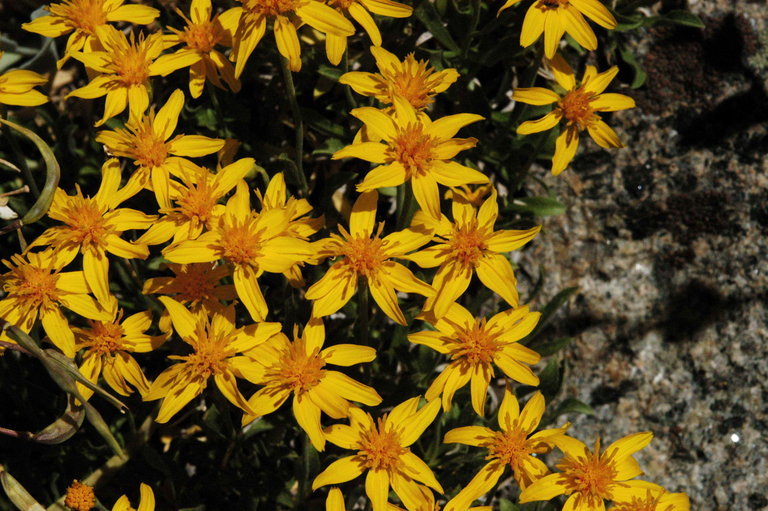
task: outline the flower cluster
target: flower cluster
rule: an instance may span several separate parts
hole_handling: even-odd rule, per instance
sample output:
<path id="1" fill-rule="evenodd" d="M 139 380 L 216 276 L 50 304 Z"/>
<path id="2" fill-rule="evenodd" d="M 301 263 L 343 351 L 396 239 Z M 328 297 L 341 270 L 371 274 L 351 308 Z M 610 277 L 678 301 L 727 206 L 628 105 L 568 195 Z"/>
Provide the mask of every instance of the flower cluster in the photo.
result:
<path id="1" fill-rule="evenodd" d="M 4 263 L 0 319 L 28 333 L 43 335 L 82 375 L 73 392 L 79 407 L 89 405 L 101 380 L 118 395 L 158 403 L 152 417 L 158 423 L 180 422 L 198 410 L 229 403 L 238 414 L 239 432 L 250 431 L 288 403 L 297 428 L 315 451 L 348 450 L 313 476 L 312 491 L 357 480 L 374 510 L 465 511 L 482 498 L 509 472 L 519 487 L 521 504 L 566 495 L 564 510 L 601 510 L 609 500 L 615 510 L 687 511 L 687 497 L 635 478 L 642 473 L 633 456 L 651 442 L 651 432 L 627 435 L 602 450 L 598 439 L 593 450 L 569 434 L 570 424 L 540 430 L 546 407 L 536 367 L 543 357 L 526 343 L 542 317 L 520 298 L 512 255 L 534 241 L 543 227 L 532 222 L 512 224 L 501 209 L 514 191 L 500 185 L 472 154 L 480 139 L 458 135 L 484 121 L 481 115 L 464 111 L 442 116 L 434 106 L 460 77 L 456 68 L 439 69 L 409 53 L 403 60 L 384 48 L 382 34 L 372 15 L 406 19 L 414 8 L 392 0 L 242 0 L 226 11 L 207 0 L 192 0 L 187 12 L 176 8 L 177 24 L 157 30 L 160 9 L 118 0 L 67 0 L 47 6 L 48 14 L 23 25 L 26 30 L 52 38 L 69 35 L 60 65 L 83 65 L 88 83 L 69 92 L 66 101 L 105 99 L 93 138 L 105 151 L 99 184 L 55 188 L 47 214 L 48 228 Z M 359 179 L 334 195 L 342 205 L 312 203 L 320 196 L 304 185 L 294 196 L 288 184 L 322 181 L 326 176 L 303 175 L 301 147 L 290 171 L 265 173 L 254 157 L 235 158 L 236 140 L 185 133 L 185 91 L 162 87 L 170 74 L 189 67 L 183 86 L 197 102 L 208 85 L 228 92 L 245 94 L 245 66 L 270 26 L 287 79 L 302 68 L 301 43 L 323 38 L 328 61 L 338 66 L 357 31 L 348 18 L 359 24 L 373 44 L 369 51 L 378 71 L 348 70 L 337 78 L 355 105 L 357 92 L 367 103 L 348 112 L 360 129 L 348 145 L 330 151 L 329 166 L 362 168 Z M 516 132 L 525 135 L 563 126 L 555 142 L 552 173 L 560 174 L 574 157 L 583 129 L 602 147 L 622 147 L 617 135 L 597 114 L 634 107 L 630 97 L 604 91 L 618 72 L 587 66 L 581 81 L 556 49 L 565 31 L 586 50 L 597 48 L 597 38 L 583 16 L 610 30 L 617 25 L 613 15 L 598 0 L 534 0 L 525 15 L 519 43 L 525 48 L 544 35 L 545 65 L 557 86 L 515 88 L 514 101 L 553 108 L 541 119 L 522 122 Z M 439 441 L 428 453 L 418 440 L 462 400 L 466 386 L 475 420 L 485 421 L 489 393 L 503 389 L 495 426 L 466 424 L 446 432 L 442 442 L 486 449 L 486 464 L 451 497 L 440 482 Z M 401 335 L 409 353 L 426 353 L 436 361 L 420 389 L 393 401 L 370 376 L 381 360 L 386 335 L 369 336 L 370 314 Z M 0 104 L 36 107 L 48 100 L 32 87 L 46 83 L 46 77 L 17 69 L 0 75 Z M 65 500 L 71 510 L 94 507 L 93 490 L 75 481 Z M 357 344 L 328 333 L 351 316 L 360 334 Z M 328 492 L 327 510 L 346 509 L 341 488 Z M 142 483 L 139 511 L 154 510 L 154 492 Z M 532 395 L 521 408 L 514 384 L 530 387 Z M 125 495 L 114 504 L 113 511 L 133 510 Z M 263 190 L 252 185 L 257 171 L 266 177 Z M 545 464 L 554 449 L 563 454 L 556 464 Z M 147 27 L 139 30 L 121 30 L 126 22 Z M 3 348 L 16 342 L 3 330 Z M 473 296 L 490 296 L 481 307 Z M 508 0 L 499 13 L 519 1 Z"/>

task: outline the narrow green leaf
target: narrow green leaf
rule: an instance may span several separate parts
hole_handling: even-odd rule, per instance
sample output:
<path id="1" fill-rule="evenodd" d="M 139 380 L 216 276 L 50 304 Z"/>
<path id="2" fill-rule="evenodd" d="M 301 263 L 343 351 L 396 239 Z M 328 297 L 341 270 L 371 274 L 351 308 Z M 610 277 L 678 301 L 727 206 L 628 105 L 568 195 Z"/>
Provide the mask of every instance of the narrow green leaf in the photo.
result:
<path id="1" fill-rule="evenodd" d="M 566 337 L 558 338 L 551 341 L 544 343 L 540 346 L 529 346 L 533 349 L 539 353 L 543 357 L 551 356 L 560 351 L 566 347 L 571 343 L 573 339 Z"/>
<path id="2" fill-rule="evenodd" d="M 81 427 L 85 418 L 85 410 L 81 403 L 74 396 L 69 395 L 66 409 L 63 415 L 44 429 L 32 436 L 31 440 L 42 444 L 51 445 L 59 444 L 64 442 L 73 436 Z"/>
<path id="3" fill-rule="evenodd" d="M 680 25 L 703 29 L 705 26 L 704 22 L 696 15 L 688 11 L 680 10 L 673 10 L 659 17 L 659 21 L 664 21 L 675 24 Z"/>
<path id="4" fill-rule="evenodd" d="M 618 23 L 615 29 L 617 31 L 628 31 L 636 29 L 642 26 L 648 18 L 645 16 L 639 13 L 631 15 L 623 15 L 619 13 L 615 13 L 615 17 Z"/>
<path id="5" fill-rule="evenodd" d="M 628 64 L 632 68 L 634 77 L 630 86 L 634 89 L 641 87 L 645 82 L 647 78 L 647 74 L 642 66 L 638 61 L 633 51 L 622 44 L 619 48 L 620 56 L 624 62 Z"/>
<path id="6" fill-rule="evenodd" d="M 505 498 L 499 498 L 499 511 L 519 511 L 520 507 L 509 500 Z"/>
<path id="7" fill-rule="evenodd" d="M 6 471 L 2 465 L 0 465 L 0 483 L 9 499 L 16 507 L 20 511 L 45 511 L 45 508 L 37 502 L 17 480 Z"/>
<path id="8" fill-rule="evenodd" d="M 423 0 L 415 10 L 415 15 L 424 25 L 435 38 L 438 41 L 445 47 L 456 52 L 461 50 L 444 25 L 433 3 L 429 0 Z"/>
<path id="9" fill-rule="evenodd" d="M 509 209 L 516 211 L 529 212 L 537 216 L 550 216 L 562 214 L 566 211 L 566 206 L 553 197 L 526 197 L 513 199 Z"/>
<path id="10" fill-rule="evenodd" d="M 570 297 L 578 291 L 578 287 L 573 286 L 565 289 L 561 291 L 547 303 L 547 304 L 541 311 L 541 317 L 536 328 L 528 337 L 532 338 L 538 334 L 553 318 L 555 313 L 567 302 Z"/>
<path id="11" fill-rule="evenodd" d="M 53 200 L 54 193 L 58 185 L 60 176 L 60 168 L 52 150 L 37 134 L 13 122 L 0 118 L 0 122 L 16 131 L 33 142 L 41 154 L 45 165 L 46 173 L 46 180 L 40 195 L 35 203 L 24 216 L 21 220 L 19 225 L 27 225 L 35 222 L 44 216 Z"/>
<path id="12" fill-rule="evenodd" d="M 595 413 L 591 407 L 585 403 L 575 398 L 567 398 L 557 406 L 555 413 L 555 417 L 569 413 L 577 413 L 585 415 L 594 415 Z"/>

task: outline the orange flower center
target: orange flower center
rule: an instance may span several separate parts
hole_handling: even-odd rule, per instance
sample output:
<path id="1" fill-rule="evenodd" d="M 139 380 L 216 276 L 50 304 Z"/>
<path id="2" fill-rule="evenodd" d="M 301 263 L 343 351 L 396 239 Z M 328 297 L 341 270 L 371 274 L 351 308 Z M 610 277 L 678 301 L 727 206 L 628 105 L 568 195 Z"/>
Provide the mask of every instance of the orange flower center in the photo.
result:
<path id="1" fill-rule="evenodd" d="M 226 359 L 235 353 L 228 346 L 231 339 L 229 334 L 224 334 L 212 332 L 203 325 L 198 324 L 197 329 L 193 343 L 194 353 L 186 356 L 169 356 L 168 358 L 183 360 L 187 367 L 187 371 L 192 374 L 194 378 L 206 379 L 213 375 L 221 374 L 226 368 Z"/>
<path id="2" fill-rule="evenodd" d="M 207 179 L 202 174 L 198 180 L 197 184 L 189 183 L 183 195 L 176 200 L 178 207 L 173 209 L 183 216 L 195 223 L 208 224 L 214 207 L 217 202 L 217 198 L 212 195 L 211 188 Z"/>
<path id="3" fill-rule="evenodd" d="M 92 350 L 101 355 L 110 355 L 123 349 L 122 340 L 124 332 L 122 327 L 116 322 L 108 322 L 93 321 L 91 331 L 86 333 L 88 338 L 87 342 Z"/>
<path id="4" fill-rule="evenodd" d="M 385 424 L 385 418 L 378 418 L 378 426 L 364 433 L 361 440 L 358 455 L 362 460 L 363 465 L 368 469 L 381 470 L 389 470 L 396 469 L 401 465 L 400 457 L 406 453 L 407 449 L 403 447 L 400 442 L 399 436 L 396 431 L 388 430 Z"/>
<path id="5" fill-rule="evenodd" d="M 414 58 L 413 54 L 409 54 L 403 63 L 402 68 L 390 74 L 389 79 L 391 83 L 391 97 L 397 95 L 402 97 L 408 101 L 415 109 L 420 110 L 425 108 L 434 101 L 430 95 L 431 88 L 426 79 L 433 73 L 432 68 L 427 69 L 427 63 L 423 61 L 418 61 Z M 393 103 L 394 99 L 389 102 Z"/>
<path id="6" fill-rule="evenodd" d="M 404 166 L 409 176 L 426 173 L 433 158 L 433 148 L 435 147 L 437 140 L 430 136 L 423 133 L 423 129 L 421 124 L 412 124 L 399 131 L 397 138 L 391 144 L 390 150 L 393 160 L 398 162 Z"/>
<path id="7" fill-rule="evenodd" d="M 304 339 L 296 339 L 282 354 L 279 362 L 268 371 L 268 377 L 278 381 L 281 386 L 297 393 L 304 393 L 320 383 L 325 374 L 324 367 L 326 362 L 316 351 L 308 355 L 306 352 Z"/>
<path id="8" fill-rule="evenodd" d="M 208 299 L 214 297 L 214 289 L 217 284 L 208 277 L 211 270 L 210 265 L 203 264 L 199 265 L 195 264 L 191 264 L 178 271 L 174 280 L 174 287 L 177 292 L 176 297 L 179 301 L 184 302 L 198 303 Z"/>
<path id="9" fill-rule="evenodd" d="M 220 242 L 222 247 L 223 257 L 228 261 L 236 265 L 243 265 L 255 263 L 256 258 L 260 256 L 261 244 L 261 236 L 255 229 L 255 218 L 250 218 L 240 223 L 234 218 L 229 217 L 224 220 L 224 225 L 222 229 Z"/>
<path id="10" fill-rule="evenodd" d="M 11 268 L 10 272 L 4 276 L 4 289 L 8 294 L 13 296 L 23 304 L 25 308 L 49 308 L 58 301 L 59 295 L 57 284 L 59 277 L 57 273 L 51 273 L 52 268 L 43 268 L 35 266 L 25 261 L 19 256 L 13 256 L 12 260 L 18 266 L 12 267 L 8 262 L 4 263 Z"/>
<path id="11" fill-rule="evenodd" d="M 75 480 L 67 490 L 64 505 L 74 511 L 90 511 L 95 505 L 95 499 L 94 492 L 92 487 Z"/>
<path id="12" fill-rule="evenodd" d="M 341 249 L 341 253 L 345 258 L 345 262 L 354 272 L 367 278 L 371 277 L 377 272 L 381 265 L 387 258 L 382 249 L 383 241 L 379 237 L 382 226 L 380 226 L 378 232 L 371 238 L 354 238 L 341 227 L 340 230 L 346 239 L 344 241 Z"/>
<path id="13" fill-rule="evenodd" d="M 69 240 L 84 247 L 91 246 L 102 246 L 106 244 L 106 237 L 110 234 L 114 232 L 114 228 L 109 225 L 105 219 L 101 208 L 93 198 L 84 198 L 78 186 L 77 189 L 77 195 L 69 198 L 69 206 L 66 213 L 67 218 L 65 221 L 69 226 Z"/>
<path id="14" fill-rule="evenodd" d="M 611 507 L 611 511 L 674 511 L 674 506 L 673 504 L 663 507 L 659 507 L 659 502 L 663 494 L 661 494 L 656 497 L 652 496 L 649 491 L 645 498 L 632 497 L 631 501 L 620 503 L 616 503 Z"/>
<path id="15" fill-rule="evenodd" d="M 485 241 L 486 235 L 478 229 L 476 225 L 469 225 L 455 228 L 449 242 L 449 246 L 452 251 L 452 257 L 465 266 L 469 265 L 474 266 L 483 255 L 487 247 Z"/>
<path id="16" fill-rule="evenodd" d="M 284 15 L 289 12 L 296 10 L 301 4 L 301 0 L 244 0 L 243 5 L 246 10 L 259 14 L 269 16 L 275 16 Z"/>
<path id="17" fill-rule="evenodd" d="M 518 427 L 512 427 L 506 432 L 496 432 L 491 444 L 487 447 L 489 451 L 488 458 L 497 458 L 503 463 L 507 464 L 516 471 L 519 471 L 526 456 L 530 455 L 536 452 L 533 443 L 528 441 L 527 436 L 527 432 Z"/>
<path id="18" fill-rule="evenodd" d="M 132 37 L 131 44 L 123 48 L 113 48 L 112 55 L 112 61 L 113 67 L 122 86 L 126 88 L 143 84 L 149 79 L 149 68 L 151 61 L 146 50 L 140 42 L 138 46 L 134 44 Z"/>
<path id="19" fill-rule="evenodd" d="M 220 24 L 215 21 L 207 21 L 197 24 L 191 24 L 185 28 L 184 32 L 179 34 L 179 38 L 190 48 L 197 50 L 204 53 L 209 53 L 223 39 L 224 35 Z"/>
<path id="20" fill-rule="evenodd" d="M 136 164 L 142 167 L 151 168 L 161 166 L 167 159 L 169 152 L 169 146 L 163 139 L 162 135 L 155 133 L 153 127 L 154 115 L 142 118 L 139 122 L 128 127 L 133 134 L 128 136 L 131 140 L 132 147 L 128 156 L 135 160 Z"/>
<path id="21" fill-rule="evenodd" d="M 569 125 L 573 124 L 577 125 L 580 130 L 586 128 L 594 119 L 596 115 L 589 102 L 594 98 L 592 94 L 579 89 L 575 89 L 569 92 L 558 102 L 558 107 L 562 112 L 563 117 L 567 119 Z"/>
<path id="22" fill-rule="evenodd" d="M 556 466 L 561 471 L 567 490 L 566 494 L 578 493 L 580 498 L 588 503 L 583 507 L 598 508 L 603 499 L 611 499 L 612 495 L 610 487 L 615 481 L 617 470 L 613 461 L 612 457 L 600 457 L 599 452 L 600 442 L 598 438 L 595 446 L 594 453 L 588 453 L 575 459 L 567 456 Z"/>
<path id="23" fill-rule="evenodd" d="M 53 15 L 64 18 L 67 25 L 81 31 L 90 36 L 95 36 L 95 27 L 106 24 L 106 14 L 104 9 L 103 0 L 65 0 L 60 4 L 52 4 L 47 8 Z"/>
<path id="24" fill-rule="evenodd" d="M 470 364 L 474 365 L 483 364 L 490 364 L 494 359 L 495 355 L 500 349 L 500 345 L 496 340 L 498 334 L 489 330 L 486 326 L 486 321 L 484 318 L 479 321 L 476 320 L 474 325 L 468 329 L 457 331 L 458 346 L 454 348 L 451 354 L 452 359 L 462 358 Z"/>

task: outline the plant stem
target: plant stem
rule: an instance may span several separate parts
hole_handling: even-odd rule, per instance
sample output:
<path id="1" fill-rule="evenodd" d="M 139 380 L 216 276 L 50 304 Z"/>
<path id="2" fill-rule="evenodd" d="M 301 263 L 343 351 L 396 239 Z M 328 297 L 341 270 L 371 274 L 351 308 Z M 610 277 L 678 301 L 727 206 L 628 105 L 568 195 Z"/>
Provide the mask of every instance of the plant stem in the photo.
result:
<path id="1" fill-rule="evenodd" d="M 367 346 L 369 343 L 369 292 L 367 279 L 360 276 L 358 284 L 358 321 L 360 341 L 363 346 Z"/>
<path id="2" fill-rule="evenodd" d="M 352 93 L 352 89 L 349 85 L 345 85 L 345 94 L 347 102 L 351 110 L 352 109 L 357 108 L 357 103 Z M 345 73 L 349 73 L 349 50 L 347 49 L 344 54 L 344 69 Z"/>
<path id="3" fill-rule="evenodd" d="M 290 106 L 293 116 L 296 134 L 295 141 L 295 159 L 297 176 L 295 176 L 300 186 L 303 196 L 307 197 L 309 193 L 307 180 L 303 168 L 303 150 L 304 130 L 303 119 L 297 99 L 296 92 L 288 60 L 281 56 L 280 62 Z"/>
<path id="4" fill-rule="evenodd" d="M 415 202 L 411 182 L 408 181 L 399 187 L 398 188 L 398 204 L 397 229 L 400 230 L 405 229 L 409 224 L 413 216 L 415 207 Z"/>

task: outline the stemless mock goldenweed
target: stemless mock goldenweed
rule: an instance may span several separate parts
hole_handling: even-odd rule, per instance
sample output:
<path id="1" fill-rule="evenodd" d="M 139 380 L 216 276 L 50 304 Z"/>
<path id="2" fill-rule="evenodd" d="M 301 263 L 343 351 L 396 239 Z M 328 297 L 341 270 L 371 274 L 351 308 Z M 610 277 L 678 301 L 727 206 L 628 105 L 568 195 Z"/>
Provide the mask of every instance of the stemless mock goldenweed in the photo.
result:
<path id="1" fill-rule="evenodd" d="M 24 255 L 13 255 L 10 261 L 5 260 L 1 261 L 10 271 L 0 276 L 0 282 L 6 295 L 0 302 L 0 319 L 18 327 L 26 333 L 30 332 L 36 320 L 40 318 L 44 330 L 51 342 L 68 357 L 73 358 L 76 352 L 74 335 L 67 319 L 62 312 L 61 307 L 69 309 L 79 315 L 89 319 L 110 321 L 112 314 L 90 296 L 90 288 L 82 271 L 62 272 L 64 261 L 50 249 L 40 253 L 28 252 Z M 0 335 L 0 340 L 15 343 L 4 331 Z"/>
<path id="2" fill-rule="evenodd" d="M 487 390 L 494 375 L 493 365 L 498 366 L 507 377 L 527 385 L 538 386 L 539 379 L 528 366 L 540 362 L 541 355 L 517 342 L 532 332 L 538 322 L 541 313 L 531 312 L 527 306 L 511 309 L 495 315 L 489 320 L 476 318 L 461 305 L 454 303 L 439 320 L 431 314 L 422 314 L 418 318 L 425 319 L 435 327 L 436 331 L 424 331 L 408 335 L 409 342 L 427 346 L 439 352 L 450 356 L 451 361 L 429 387 L 425 396 L 429 401 L 442 396 L 443 409 L 449 411 L 455 392 L 467 384 L 471 383 L 471 402 L 476 413 L 483 417 Z"/>
<path id="3" fill-rule="evenodd" d="M 239 18 L 239 9 L 235 8 L 213 15 L 212 0 L 193 0 L 190 7 L 190 15 L 188 19 L 177 7 L 176 12 L 187 24 L 183 30 L 168 27 L 173 33 L 164 37 L 167 44 L 183 44 L 184 47 L 176 51 L 175 55 L 196 54 L 197 60 L 190 65 L 189 91 L 192 98 L 200 98 L 206 81 L 221 89 L 225 89 L 222 79 L 233 93 L 239 92 L 241 85 L 235 74 L 234 66 L 216 46 L 232 47 L 232 37 Z"/>
<path id="4" fill-rule="evenodd" d="M 611 30 L 617 26 L 617 21 L 608 9 L 598 0 L 534 0 L 525 15 L 520 35 L 520 45 L 527 48 L 544 34 L 544 50 L 547 58 L 554 57 L 561 38 L 567 32 L 579 44 L 587 50 L 595 50 L 597 46 L 597 39 L 595 33 L 583 17 L 586 16 L 605 28 Z M 498 13 L 516 4 L 522 0 L 507 0 L 498 11 Z"/>
<path id="5" fill-rule="evenodd" d="M 148 215 L 137 210 L 126 208 L 118 208 L 115 199 L 118 195 L 121 174 L 118 161 L 110 158 L 102 167 L 102 179 L 98 192 L 92 197 L 84 197 L 78 185 L 76 195 L 71 196 L 58 187 L 55 192 L 53 201 L 48 212 L 49 217 L 65 224 L 49 228 L 30 244 L 30 248 L 40 246 L 50 246 L 65 265 L 69 264 L 80 253 L 83 257 L 83 272 L 89 288 L 99 301 L 106 306 L 112 300 L 109 288 L 109 263 L 107 253 L 125 259 L 146 258 L 149 253 L 146 244 L 126 241 L 121 236 L 125 230 L 146 230 L 158 217 L 154 215 Z"/>
<path id="6" fill-rule="evenodd" d="M 518 401 L 508 386 L 499 409 L 497 421 L 501 431 L 495 431 L 485 426 L 469 426 L 456 428 L 446 433 L 443 443 L 458 443 L 478 447 L 483 447 L 488 450 L 487 463 L 459 493 L 446 504 L 445 511 L 463 511 L 473 502 L 492 489 L 504 473 L 507 467 L 511 467 L 515 479 L 522 490 L 534 481 L 549 473 L 549 469 L 538 456 L 549 451 L 553 447 L 552 438 L 563 434 L 568 426 L 544 430 L 535 433 L 545 411 L 545 402 L 541 393 L 537 392 L 530 398 L 521 412 Z"/>
<path id="7" fill-rule="evenodd" d="M 33 71 L 27 70 L 13 70 L 0 74 L 0 105 L 27 106 L 38 106 L 48 102 L 48 97 L 33 88 L 46 83 L 49 80 L 44 76 Z M 0 58 L 1 60 L 5 52 L 0 51 Z"/>
<path id="8" fill-rule="evenodd" d="M 516 278 L 510 261 L 501 254 L 518 249 L 533 239 L 540 230 L 541 225 L 525 230 L 493 230 L 498 217 L 497 195 L 495 189 L 478 210 L 464 201 L 452 201 L 453 224 L 443 215 L 437 223 L 427 215 L 419 213 L 415 216 L 412 225 L 427 229 L 434 229 L 437 244 L 402 257 L 413 262 L 423 268 L 439 267 L 432 282 L 437 294 L 426 301 L 425 310 L 430 311 L 439 319 L 467 289 L 474 273 L 486 287 L 492 290 L 513 307 L 519 304 Z"/>
<path id="9" fill-rule="evenodd" d="M 661 488 L 648 482 L 633 479 L 643 473 L 632 455 L 647 446 L 653 438 L 652 432 L 643 432 L 625 436 L 608 446 L 604 451 L 600 453 L 600 439 L 596 441 L 594 450 L 590 451 L 586 445 L 577 439 L 563 435 L 551 438 L 552 441 L 565 455 L 556 466 L 559 472 L 544 476 L 525 488 L 520 496 L 520 503 L 548 500 L 559 495 L 569 495 L 564 508 L 576 511 L 595 511 L 605 509 L 605 500 L 618 501 L 627 501 L 636 496 L 645 496 L 648 487 Z"/>
<path id="10" fill-rule="evenodd" d="M 434 294 L 434 290 L 427 284 L 417 279 L 409 269 L 391 259 L 400 258 L 427 243 L 432 237 L 430 230 L 417 230 L 407 229 L 381 237 L 382 223 L 375 232 L 378 192 L 372 191 L 360 195 L 353 206 L 349 224 L 349 232 L 339 225 L 341 236 L 334 234 L 329 238 L 317 242 L 317 258 L 338 257 L 322 278 L 307 290 L 306 298 L 313 301 L 313 316 L 321 317 L 333 314 L 346 304 L 357 291 L 360 278 L 365 280 L 372 296 L 383 312 L 394 321 L 406 326 L 405 316 L 399 306 L 396 291 L 415 293 L 427 296 Z"/>
<path id="11" fill-rule="evenodd" d="M 372 140 L 383 140 L 354 143 L 334 153 L 333 159 L 352 157 L 378 164 L 355 188 L 360 192 L 366 192 L 380 188 L 398 186 L 407 182 L 411 183 L 414 196 L 420 207 L 435 219 L 440 219 L 440 199 L 438 183 L 448 186 L 487 183 L 489 178 L 482 173 L 451 160 L 461 151 L 474 147 L 478 140 L 474 138 L 457 139 L 452 137 L 463 127 L 484 118 L 475 114 L 455 114 L 432 121 L 425 115 L 418 113 L 410 103 L 399 96 L 394 96 L 394 112 L 390 113 L 370 107 L 360 107 L 349 112 L 364 123 Z"/>
<path id="12" fill-rule="evenodd" d="M 436 418 L 440 406 L 438 401 L 433 401 L 418 409 L 420 398 L 416 397 L 395 406 L 392 411 L 375 421 L 369 414 L 358 408 L 349 408 L 349 425 L 335 424 L 325 430 L 326 440 L 345 449 L 357 451 L 354 455 L 344 457 L 332 463 L 314 479 L 312 485 L 313 491 L 323 486 L 339 484 L 356 478 L 366 472 L 365 491 L 372 504 L 373 511 L 385 511 L 388 506 L 388 495 L 391 487 L 408 509 L 420 509 L 429 503 L 421 489 L 424 485 L 443 494 L 443 489 L 428 465 L 411 451 L 410 447 Z"/>
<path id="13" fill-rule="evenodd" d="M 602 148 L 619 148 L 624 146 L 616 133 L 600 117 L 597 113 L 623 110 L 635 107 L 635 101 L 626 95 L 603 92 L 618 73 L 618 67 L 614 66 L 599 74 L 594 66 L 587 66 L 580 83 L 576 83 L 574 71 L 562 56 L 558 55 L 549 63 L 557 84 L 566 92 L 560 93 L 542 87 L 520 88 L 514 90 L 513 97 L 516 101 L 534 105 L 542 105 L 555 104 L 555 108 L 542 118 L 524 122 L 517 129 L 517 134 L 529 134 L 550 130 L 562 122 L 564 126 L 556 140 L 551 172 L 555 175 L 560 174 L 568 165 L 575 155 L 579 142 L 579 133 L 586 129 L 593 140 Z"/>
<path id="14" fill-rule="evenodd" d="M 224 213 L 212 230 L 204 233 L 193 240 L 189 239 L 169 246 L 162 252 L 169 261 L 182 264 L 210 262 L 223 259 L 234 266 L 233 279 L 238 296 L 247 309 L 254 321 L 263 321 L 268 313 L 268 306 L 257 280 L 263 272 L 284 273 L 297 263 L 308 259 L 315 254 L 310 244 L 287 230 L 293 214 L 280 208 L 256 213 L 251 209 L 248 185 L 241 180 L 234 195 L 227 201 Z"/>
<path id="15" fill-rule="evenodd" d="M 74 328 L 76 349 L 86 349 L 79 370 L 82 375 L 93 383 L 97 384 L 100 374 L 115 392 L 124 396 L 129 396 L 133 392 L 129 385 L 135 387 L 142 396 L 149 390 L 149 383 L 139 365 L 130 353 L 146 353 L 155 349 L 166 341 L 167 335 L 151 336 L 144 332 L 151 327 L 152 316 L 149 311 L 139 312 L 122 320 L 123 310 L 115 310 L 112 320 L 106 321 L 89 320 L 90 328 Z M 93 393 L 91 389 L 78 382 L 77 387 L 83 399 L 89 399 Z"/>
<path id="16" fill-rule="evenodd" d="M 339 83 L 348 85 L 359 94 L 375 98 L 386 105 L 394 105 L 396 96 L 403 98 L 416 110 L 423 110 L 433 102 L 435 95 L 448 89 L 459 78 L 459 73 L 455 69 L 450 68 L 439 71 L 428 65 L 427 61 L 416 60 L 414 54 L 408 54 L 402 62 L 394 54 L 379 46 L 372 46 L 370 50 L 375 59 L 379 72 L 375 73 L 355 71 L 345 73 L 339 79 Z"/>
<path id="17" fill-rule="evenodd" d="M 249 373 L 248 368 L 253 362 L 248 358 L 237 354 L 248 350 L 265 341 L 280 330 L 280 323 L 258 323 L 235 329 L 235 318 L 234 305 L 219 309 L 209 316 L 201 313 L 193 314 L 180 303 L 166 296 L 158 298 L 168 310 L 174 329 L 181 339 L 194 349 L 191 354 L 183 356 L 169 355 L 169 359 L 182 361 L 171 366 L 157 377 L 143 397 L 144 401 L 163 400 L 155 420 L 160 423 L 166 422 L 207 387 L 208 380 L 212 377 L 224 397 L 237 407 L 248 413 L 254 414 L 247 401 L 237 387 L 236 378 L 241 377 L 248 379 Z"/>
<path id="18" fill-rule="evenodd" d="M 325 339 L 325 329 L 321 319 L 311 318 L 299 337 L 298 328 L 294 328 L 294 339 L 292 343 L 283 333 L 278 333 L 265 342 L 244 353 L 255 362 L 249 367 L 251 381 L 264 386 L 248 400 L 254 415 L 244 414 L 243 424 L 249 423 L 260 416 L 272 413 L 293 394 L 292 406 L 293 414 L 300 427 L 306 432 L 315 448 L 320 451 L 324 450 L 325 438 L 321 423 L 321 411 L 335 419 L 341 419 L 347 416 L 351 400 L 370 406 L 377 406 L 383 400 L 374 389 L 355 380 L 340 372 L 328 369 L 327 365 L 350 366 L 373 361 L 376 355 L 375 348 L 350 344 L 337 344 L 322 350 Z"/>
<path id="19" fill-rule="evenodd" d="M 132 508 L 130 501 L 126 495 L 121 496 L 114 505 L 111 511 L 155 511 L 155 498 L 151 487 L 141 482 L 140 489 L 140 500 L 137 508 Z"/>
<path id="20" fill-rule="evenodd" d="M 45 8 L 50 14 L 46 16 L 42 16 L 22 25 L 23 29 L 46 37 L 55 38 L 72 32 L 66 43 L 65 55 L 57 62 L 59 68 L 74 52 L 81 51 L 90 52 L 100 49 L 97 40 L 96 28 L 110 23 L 123 21 L 141 25 L 151 24 L 161 14 L 157 9 L 144 5 L 130 4 L 126 5 L 124 0 L 64 0 L 63 2 L 50 4 Z"/>
<path id="21" fill-rule="evenodd" d="M 186 175 L 190 179 L 195 179 L 200 168 L 185 158 L 192 157 L 202 157 L 216 152 L 224 147 L 225 141 L 198 135 L 178 135 L 171 138 L 177 126 L 179 117 L 184 105 L 184 93 L 177 89 L 170 96 L 166 103 L 155 113 L 154 108 L 145 114 L 143 110 L 135 117 L 131 117 L 124 128 L 99 131 L 96 140 L 105 145 L 109 152 L 113 155 L 132 159 L 138 168 L 126 188 L 135 193 L 139 191 L 138 187 L 150 185 L 161 208 L 170 209 L 170 175 Z"/>

